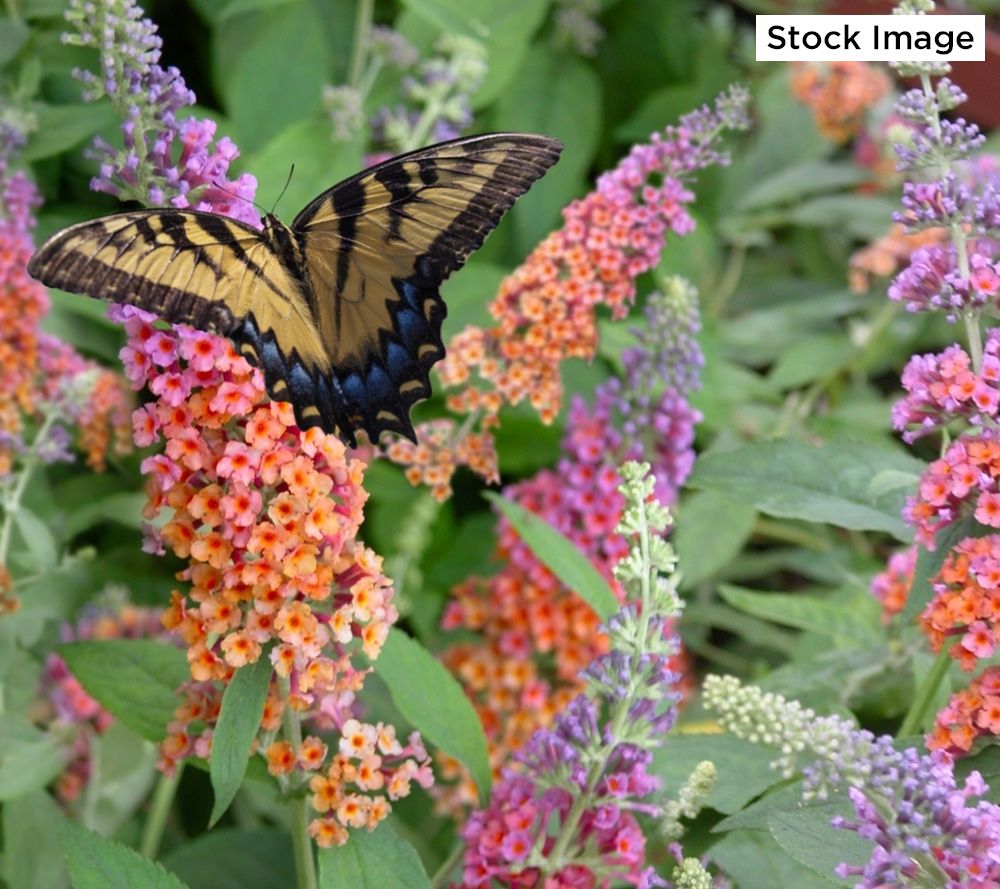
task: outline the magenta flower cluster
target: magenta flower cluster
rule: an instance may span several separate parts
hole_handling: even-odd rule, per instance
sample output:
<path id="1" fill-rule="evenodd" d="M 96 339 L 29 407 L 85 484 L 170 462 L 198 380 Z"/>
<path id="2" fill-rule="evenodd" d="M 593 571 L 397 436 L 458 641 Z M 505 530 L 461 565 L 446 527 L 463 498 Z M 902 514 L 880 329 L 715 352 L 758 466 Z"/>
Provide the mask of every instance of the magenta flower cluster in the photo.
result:
<path id="1" fill-rule="evenodd" d="M 874 842 L 874 853 L 864 866 L 839 865 L 836 872 L 841 879 L 860 878 L 855 889 L 882 889 L 889 886 L 932 885 L 958 889 L 986 889 L 1000 885 L 1000 807 L 985 800 L 975 801 L 989 790 L 979 773 L 973 771 L 959 787 L 950 757 L 940 752 L 922 754 L 913 747 L 898 751 L 889 735 L 876 738 L 859 731 L 871 745 L 866 754 L 867 777 L 863 786 L 847 790 L 855 811 L 854 818 L 835 817 L 834 826 L 853 831 Z M 819 769 L 840 771 L 851 766 L 833 759 L 822 764 Z"/>
<path id="2" fill-rule="evenodd" d="M 977 427 L 995 419 L 1000 405 L 1000 328 L 990 332 L 985 342 L 981 367 L 978 372 L 973 367 L 969 354 L 956 343 L 938 354 L 913 355 L 904 369 L 901 380 L 907 395 L 893 406 L 892 415 L 893 428 L 902 432 L 903 440 L 910 444 L 923 436 L 943 428 L 958 417 Z"/>

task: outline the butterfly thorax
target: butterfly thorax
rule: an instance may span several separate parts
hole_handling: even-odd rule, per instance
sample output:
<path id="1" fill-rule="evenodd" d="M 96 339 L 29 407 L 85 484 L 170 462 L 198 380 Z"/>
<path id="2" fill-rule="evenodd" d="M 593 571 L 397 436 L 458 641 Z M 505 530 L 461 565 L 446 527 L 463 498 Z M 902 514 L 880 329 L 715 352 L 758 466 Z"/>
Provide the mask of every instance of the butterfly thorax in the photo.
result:
<path id="1" fill-rule="evenodd" d="M 269 245 L 279 257 L 286 268 L 294 273 L 303 268 L 304 260 L 301 247 L 293 231 L 274 215 L 269 213 L 264 216 L 264 226 L 262 234 Z"/>

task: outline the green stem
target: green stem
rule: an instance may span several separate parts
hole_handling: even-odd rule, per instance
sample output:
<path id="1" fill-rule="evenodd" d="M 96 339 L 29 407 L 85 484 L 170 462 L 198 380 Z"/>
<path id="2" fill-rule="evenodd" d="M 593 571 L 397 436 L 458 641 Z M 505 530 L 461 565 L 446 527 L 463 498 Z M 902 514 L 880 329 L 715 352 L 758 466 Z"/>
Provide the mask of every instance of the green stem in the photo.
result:
<path id="1" fill-rule="evenodd" d="M 149 812 L 145 820 L 139 850 L 145 858 L 155 860 L 159 853 L 167 821 L 184 767 L 182 763 L 172 776 L 160 775 L 151 800 Z"/>
<path id="2" fill-rule="evenodd" d="M 370 45 L 370 35 L 374 13 L 374 0 L 358 0 L 353 41 L 352 54 L 349 71 L 349 85 L 355 89 L 359 87 L 365 67 Z"/>
<path id="3" fill-rule="evenodd" d="M 35 437 L 31 450 L 24 462 L 22 470 L 14 486 L 4 492 L 3 503 L 4 516 L 2 526 L 0 526 L 0 567 L 7 564 L 13 524 L 17 513 L 20 509 L 22 499 L 33 472 L 40 461 L 37 455 L 39 445 L 44 442 L 57 417 L 56 411 L 51 410 L 46 416 Z"/>
<path id="4" fill-rule="evenodd" d="M 290 800 L 293 850 L 297 880 L 297 889 L 317 889 L 318 883 L 311 838 L 308 831 L 310 818 L 309 811 L 309 800 L 307 796 L 296 796 Z M 289 703 L 290 691 L 290 684 L 287 677 L 278 677 L 278 683 L 284 706 L 282 721 L 285 740 L 291 744 L 296 760 L 302 744 L 301 725 L 298 714 Z"/>
<path id="5" fill-rule="evenodd" d="M 977 375 L 982 372 L 983 356 L 983 350 L 982 335 L 977 312 L 967 312 L 963 316 L 969 347 L 969 351 L 974 371 Z"/>
<path id="6" fill-rule="evenodd" d="M 318 883 L 311 839 L 308 832 L 310 818 L 308 796 L 299 796 L 290 801 L 293 850 L 297 880 L 297 889 L 317 889 Z"/>
<path id="7" fill-rule="evenodd" d="M 945 644 L 938 654 L 930 670 L 918 689 L 910 708 L 899 729 L 896 736 L 900 738 L 917 734 L 921 728 L 937 694 L 939 688 L 949 671 L 952 659 Z"/>
<path id="8" fill-rule="evenodd" d="M 88 731 L 87 743 L 88 747 L 89 769 L 80 818 L 81 824 L 86 828 L 93 831 L 96 827 L 96 812 L 100 794 L 101 770 L 100 744 L 96 732 Z"/>
<path id="9" fill-rule="evenodd" d="M 445 861 L 439 867 L 431 879 L 431 883 L 432 889 L 442 889 L 449 884 L 449 878 L 456 866 L 462 858 L 465 850 L 465 844 L 461 842 L 457 842 Z"/>
<path id="10" fill-rule="evenodd" d="M 400 148 L 403 153 L 416 150 L 425 145 L 434 124 L 445 104 L 435 95 L 428 103 L 406 141 Z"/>
<path id="11" fill-rule="evenodd" d="M 706 313 L 709 317 L 716 318 L 720 317 L 729 300 L 735 292 L 741 279 L 747 255 L 747 247 L 742 244 L 737 244 L 730 250 L 728 261 L 721 278 L 710 292 L 710 296 L 706 300 Z"/>
<path id="12" fill-rule="evenodd" d="M 20 20 L 21 16 L 17 1 L 18 0 L 5 0 L 5 5 L 9 17 L 14 20 Z"/>

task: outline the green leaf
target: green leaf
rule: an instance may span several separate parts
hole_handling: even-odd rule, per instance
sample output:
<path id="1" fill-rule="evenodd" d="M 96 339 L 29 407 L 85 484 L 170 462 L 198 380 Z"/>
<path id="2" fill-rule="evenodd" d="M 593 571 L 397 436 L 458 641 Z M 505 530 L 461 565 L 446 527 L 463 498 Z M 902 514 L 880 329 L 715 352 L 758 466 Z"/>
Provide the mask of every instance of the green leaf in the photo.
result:
<path id="1" fill-rule="evenodd" d="M 27 41 L 30 35 L 30 30 L 21 20 L 12 18 L 0 19 L 0 66 L 5 65 L 17 56 Z"/>
<path id="2" fill-rule="evenodd" d="M 112 127 L 117 119 L 116 115 L 109 102 L 96 102 L 92 104 L 38 105 L 33 108 L 37 121 L 37 127 L 30 135 L 22 156 L 25 161 L 33 162 L 52 157 L 78 145 L 101 130 Z"/>
<path id="3" fill-rule="evenodd" d="M 708 760 L 716 766 L 717 780 L 706 805 L 725 814 L 735 813 L 781 779 L 770 765 L 775 756 L 773 751 L 761 745 L 745 741 L 728 734 L 686 733 L 672 732 L 666 739 L 663 745 L 654 750 L 652 772 L 663 779 L 665 789 L 674 797 L 700 762 Z"/>
<path id="4" fill-rule="evenodd" d="M 245 154 L 256 152 L 283 131 L 321 111 L 321 89 L 328 80 L 332 49 L 318 4 L 307 0 L 291 0 L 279 7 L 231 17 L 217 27 L 213 44 L 218 85 L 234 130 L 234 139 Z M 280 188 L 287 175 L 287 164 L 295 161 L 306 162 L 307 158 L 290 157 L 286 161 L 286 169 L 275 187 Z"/>
<path id="5" fill-rule="evenodd" d="M 856 353 L 856 348 L 849 338 L 840 334 L 821 334 L 805 337 L 784 352 L 773 367 L 767 380 L 778 389 L 785 390 L 798 387 L 820 379 L 839 370 Z"/>
<path id="6" fill-rule="evenodd" d="M 800 863 L 820 875 L 843 885 L 854 885 L 854 880 L 843 881 L 836 878 L 835 869 L 841 863 L 857 866 L 867 864 L 872 855 L 873 843 L 859 836 L 856 832 L 832 827 L 830 821 L 835 815 L 848 816 L 853 814 L 853 808 L 844 801 L 840 803 L 798 806 L 792 811 L 772 813 L 768 819 L 771 834 L 784 851 Z"/>
<path id="7" fill-rule="evenodd" d="M 285 6 L 294 0 L 229 0 L 219 11 L 215 22 L 220 23 L 228 19 L 241 14 Z"/>
<path id="8" fill-rule="evenodd" d="M 823 878 L 788 855 L 770 834 L 759 830 L 729 832 L 719 843 L 712 846 L 708 854 L 726 873 L 738 876 L 739 889 L 792 889 L 828 889 L 837 882 L 835 877 Z"/>
<path id="9" fill-rule="evenodd" d="M 496 449 L 499 455 L 501 477 L 530 475 L 542 467 L 553 465 L 559 458 L 561 451 L 559 446 L 564 432 L 558 423 L 540 426 L 537 413 L 524 403 L 508 409 L 499 428 L 495 431 Z M 526 441 L 532 442 L 530 447 L 523 446 Z"/>
<path id="10" fill-rule="evenodd" d="M 359 171 L 363 165 L 360 143 L 332 143 L 329 121 L 310 116 L 285 128 L 246 161 L 246 169 L 252 172 L 261 184 L 256 200 L 263 206 L 269 207 L 278 199 L 287 180 L 288 186 L 275 212 L 290 219 L 317 195 Z M 296 168 L 288 181 L 292 164 Z"/>
<path id="11" fill-rule="evenodd" d="M 460 275 L 453 275 L 442 284 L 441 293 L 449 309 L 442 328 L 442 337 L 445 343 L 468 326 L 487 327 L 494 323 L 488 309 L 489 302 L 498 290 L 502 280 L 508 272 L 507 268 L 480 259 L 474 254 L 462 269 Z"/>
<path id="12" fill-rule="evenodd" d="M 80 507 L 69 515 L 62 529 L 67 538 L 89 529 L 105 521 L 114 522 L 128 528 L 139 529 L 142 525 L 143 519 L 142 510 L 149 498 L 142 492 L 117 492 Z"/>
<path id="13" fill-rule="evenodd" d="M 29 20 L 34 18 L 57 17 L 62 17 L 68 5 L 69 0 L 25 0 L 24 7 L 24 17 Z"/>
<path id="14" fill-rule="evenodd" d="M 43 791 L 36 792 L 6 801 L 2 807 L 4 848 L 1 873 L 7 889 L 68 889 L 69 879 L 62 856 L 53 852 L 51 842 L 39 842 L 39 837 L 51 836 L 53 828 L 65 818 L 51 795 Z"/>
<path id="15" fill-rule="evenodd" d="M 10 800 L 43 788 L 64 770 L 65 764 L 64 758 L 53 737 L 42 732 L 21 717 L 11 714 L 5 716 L 0 725 L 0 801 Z"/>
<path id="16" fill-rule="evenodd" d="M 894 655 L 885 640 L 869 635 L 858 641 L 860 645 L 838 648 L 824 648 L 820 643 L 810 646 L 807 656 L 801 655 L 763 677 L 757 682 L 764 690 L 779 693 L 790 699 L 794 699 L 806 706 L 828 710 L 834 707 L 848 707 L 858 699 L 875 677 L 886 677 L 890 668 L 898 670 L 898 655 Z"/>
<path id="17" fill-rule="evenodd" d="M 219 717 L 213 737 L 210 758 L 210 774 L 214 795 L 214 802 L 209 821 L 209 827 L 215 824 L 231 803 L 243 780 L 246 771 L 252 744 L 258 734 L 273 670 L 271 662 L 266 653 L 262 653 L 256 662 L 237 669 L 224 693 Z"/>
<path id="18" fill-rule="evenodd" d="M 601 117 L 601 84 L 592 68 L 572 54 L 555 54 L 542 45 L 535 45 L 529 52 L 514 78 L 498 99 L 495 118 L 496 130 L 542 133 L 561 139 L 565 145 L 559 162 L 514 205 L 511 215 L 518 255 L 525 255 L 561 222 L 561 209 L 585 190 L 584 180 L 598 145 Z"/>
<path id="19" fill-rule="evenodd" d="M 479 790 L 481 802 L 489 799 L 491 772 L 486 741 L 481 722 L 460 684 L 436 658 L 417 642 L 398 629 L 392 628 L 374 666 L 376 672 L 387 685 L 394 703 L 403 715 L 426 739 L 463 763 L 469 770 Z"/>
<path id="20" fill-rule="evenodd" d="M 513 501 L 492 492 L 485 492 L 485 496 L 506 518 L 539 560 L 564 584 L 590 605 L 602 620 L 606 620 L 619 608 L 618 603 L 607 582 L 585 555 L 581 553 L 567 537 L 543 519 Z"/>
<path id="21" fill-rule="evenodd" d="M 830 333 L 830 323 L 858 311 L 858 297 L 846 289 L 831 292 L 825 287 L 818 287 L 815 282 L 793 279 L 785 282 L 776 281 L 768 287 L 777 291 L 781 298 L 763 307 L 740 314 L 738 322 L 721 325 L 706 322 L 706 332 L 715 331 L 725 349 L 726 354 L 750 366 L 776 363 L 805 337 L 824 332 Z M 848 341 L 841 331 L 838 338 L 843 342 Z"/>
<path id="22" fill-rule="evenodd" d="M 722 491 L 708 490 L 696 492 L 684 500 L 680 509 L 673 540 L 678 556 L 683 588 L 689 589 L 716 575 L 739 553 L 750 536 L 756 519 L 756 512 L 752 506 L 730 499 Z"/>
<path id="23" fill-rule="evenodd" d="M 989 787 L 983 798 L 995 803 L 1000 803 L 1000 746 L 993 745 L 984 748 L 974 756 L 963 756 L 955 762 L 955 775 L 959 784 L 963 783 L 968 776 L 973 770 L 978 772 Z"/>
<path id="24" fill-rule="evenodd" d="M 156 752 L 151 745 L 121 722 L 115 722 L 92 741 L 91 752 L 96 758 L 96 765 L 88 789 L 88 826 L 104 835 L 114 835 L 128 820 L 132 818 L 147 799 L 158 774 L 155 767 Z"/>
<path id="25" fill-rule="evenodd" d="M 807 160 L 771 174 L 746 191 L 738 201 L 736 209 L 746 211 L 777 204 L 792 202 L 822 192 L 853 187 L 871 178 L 870 171 L 850 163 L 836 163 L 817 160 Z"/>
<path id="26" fill-rule="evenodd" d="M 699 458 L 689 482 L 691 487 L 718 490 L 752 505 L 765 514 L 814 522 L 824 522 L 847 529 L 885 531 L 903 542 L 911 539 L 912 533 L 901 518 L 906 496 L 902 490 L 872 494 L 872 482 L 881 473 L 894 470 L 920 475 L 925 465 L 897 447 L 875 442 L 838 439 L 816 445 L 790 440 L 756 443 L 728 451 L 709 452 Z"/>
<path id="27" fill-rule="evenodd" d="M 173 849 L 162 858 L 163 864 L 187 883 L 190 889 L 288 889 L 290 876 L 295 868 L 289 834 L 276 830 L 248 830 L 221 828 L 202 835 Z"/>
<path id="28" fill-rule="evenodd" d="M 797 204 L 788 211 L 786 219 L 790 223 L 838 230 L 862 240 L 872 240 L 884 234 L 896 209 L 896 203 L 888 198 L 846 194 L 817 197 Z"/>
<path id="29" fill-rule="evenodd" d="M 763 794 L 732 814 L 724 818 L 712 827 L 712 833 L 718 834 L 740 830 L 755 830 L 770 831 L 768 820 L 772 813 L 792 810 L 802 804 L 802 788 L 801 781 L 788 782 L 784 781 L 766 790 Z"/>
<path id="30" fill-rule="evenodd" d="M 357 830 L 353 832 L 349 841 L 342 846 L 319 850 L 319 889 L 430 889 L 431 883 L 416 851 L 394 828 L 392 820 L 381 823 L 373 832 Z"/>
<path id="31" fill-rule="evenodd" d="M 123 844 L 106 839 L 70 821 L 62 821 L 60 833 L 71 878 L 74 889 L 161 889 L 187 889 L 183 883 L 159 864 L 144 858 L 137 852 Z"/>
<path id="32" fill-rule="evenodd" d="M 798 629 L 840 639 L 857 641 L 867 636 L 880 636 L 879 607 L 875 599 L 864 590 L 857 590 L 847 605 L 844 601 L 801 593 L 759 592 L 727 584 L 720 584 L 718 589 L 721 596 L 728 604 L 753 616 Z"/>
<path id="33" fill-rule="evenodd" d="M 55 568 L 58 558 L 58 548 L 54 537 L 48 526 L 36 515 L 22 505 L 14 514 L 14 522 L 30 556 L 31 564 L 35 567 L 42 570 L 51 570 Z"/>
<path id="34" fill-rule="evenodd" d="M 939 572 L 947 556 L 960 541 L 968 537 L 980 537 L 993 532 L 991 528 L 982 525 L 975 520 L 974 516 L 969 515 L 947 526 L 938 532 L 935 538 L 935 548 L 931 551 L 919 545 L 913 581 L 900 619 L 904 624 L 912 622 L 923 610 L 933 597 L 932 582 Z"/>
<path id="35" fill-rule="evenodd" d="M 172 718 L 178 702 L 174 690 L 191 677 L 184 652 L 167 644 L 146 640 L 113 639 L 66 643 L 58 646 L 57 651 L 66 661 L 71 671 L 88 693 L 117 718 L 148 740 L 159 741 L 164 737 L 166 725 Z"/>

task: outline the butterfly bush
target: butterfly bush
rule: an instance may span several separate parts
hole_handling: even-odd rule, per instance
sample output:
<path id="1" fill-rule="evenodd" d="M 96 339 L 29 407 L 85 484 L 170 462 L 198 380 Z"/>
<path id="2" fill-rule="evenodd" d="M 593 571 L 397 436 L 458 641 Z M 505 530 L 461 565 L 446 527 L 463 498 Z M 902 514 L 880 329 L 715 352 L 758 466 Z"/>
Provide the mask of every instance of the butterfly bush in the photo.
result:
<path id="1" fill-rule="evenodd" d="M 449 497 L 453 472 L 466 465 L 492 483 L 499 479 L 491 429 L 498 424 L 500 407 L 527 401 L 547 425 L 555 420 L 562 404 L 561 364 L 569 358 L 592 359 L 597 349 L 597 306 L 608 306 L 614 318 L 624 318 L 636 294 L 636 278 L 658 264 L 668 234 L 688 234 L 695 224 L 685 208 L 695 197 L 684 183 L 700 168 L 729 162 L 718 143 L 724 130 L 746 128 L 748 95 L 742 88 L 734 87 L 718 98 L 713 109 L 703 107 L 629 152 L 616 168 L 600 176 L 596 190 L 563 209 L 564 226 L 548 236 L 502 284 L 489 309 L 497 323 L 491 328 L 468 327 L 451 339 L 445 359 L 436 366 L 439 379 L 449 391 L 448 408 L 465 418 L 460 425 L 451 420 L 435 421 L 434 436 L 419 443 L 395 442 L 386 451 L 392 460 L 403 465 L 412 484 L 427 483 L 437 500 Z"/>
<path id="2" fill-rule="evenodd" d="M 92 775 L 93 738 L 102 734 L 114 723 L 114 717 L 85 691 L 58 654 L 50 653 L 46 657 L 35 702 L 32 706 L 32 719 L 54 738 L 66 762 L 65 768 L 55 781 L 54 791 L 61 803 L 70 808 L 80 797 Z M 73 623 L 66 623 L 60 629 L 60 639 L 63 643 L 87 640 L 165 638 L 166 634 L 160 619 L 161 609 L 131 605 L 120 588 L 105 590 L 96 604 L 86 606 Z"/>
<path id="3" fill-rule="evenodd" d="M 892 409 L 892 425 L 908 443 L 931 435 L 941 441 L 941 455 L 929 464 L 903 511 L 919 547 L 933 551 L 939 544 L 939 533 L 958 522 L 982 526 L 982 533 L 959 539 L 942 558 L 940 572 L 930 579 L 932 596 L 919 620 L 935 651 L 944 648 L 969 671 L 991 656 L 997 641 L 993 608 L 992 548 L 997 537 L 988 531 L 1000 528 L 1000 448 L 996 420 L 1000 397 L 1000 330 L 982 328 L 982 318 L 995 312 L 1000 291 L 1000 263 L 995 260 L 1000 209 L 996 164 L 973 157 L 985 139 L 976 126 L 953 114 L 966 97 L 947 77 L 948 65 L 938 62 L 897 64 L 900 74 L 917 78 L 920 84 L 901 94 L 894 111 L 912 126 L 907 140 L 896 146 L 899 168 L 904 174 L 902 208 L 895 220 L 910 234 L 934 231 L 931 242 L 913 251 L 888 288 L 889 298 L 913 312 L 937 311 L 953 322 L 961 322 L 966 339 L 939 352 L 913 356 L 901 376 L 905 395 Z M 928 742 L 933 748 L 967 752 L 975 736 L 993 734 L 993 722 L 963 695 L 943 711 Z M 899 610 L 912 582 L 912 556 L 902 556 L 872 583 L 874 592 L 883 597 L 886 614 Z M 908 14 L 932 11 L 932 2 L 906 0 L 898 9 Z M 943 674 L 937 670 L 932 679 L 939 682 Z"/>
<path id="4" fill-rule="evenodd" d="M 373 662 L 397 616 L 391 583 L 382 572 L 381 558 L 358 540 L 367 494 L 362 486 L 365 464 L 347 453 L 337 436 L 297 428 L 291 404 L 268 401 L 261 376 L 226 340 L 182 325 L 165 327 L 146 311 L 127 305 L 112 308 L 113 317 L 124 325 L 128 341 L 120 356 L 133 388 L 148 388 L 152 398 L 131 417 L 136 444 L 160 450 L 141 463 L 147 482 L 145 549 L 171 553 L 186 563 L 162 621 L 185 643 L 191 676 L 160 749 L 159 767 L 169 774 L 189 756 L 208 757 L 225 687 L 238 669 L 266 657 L 274 669 L 255 747 L 284 791 L 291 795 L 307 792 L 316 815 L 308 829 L 320 846 L 345 843 L 350 828 L 375 827 L 415 782 L 427 787 L 432 781 L 427 755 L 416 732 L 403 743 L 391 725 L 359 721 L 355 699 Z M 255 181 L 243 177 L 237 185 L 248 200 L 233 200 L 225 174 L 236 147 L 222 139 L 210 156 L 201 136 L 193 153 L 183 134 L 212 132 L 199 121 L 175 122 L 176 103 L 159 100 L 168 81 L 171 95 L 191 97 L 177 72 L 163 72 L 157 65 L 159 44 L 154 25 L 130 2 L 76 5 L 69 18 L 99 42 L 105 79 L 99 87 L 112 96 L 124 96 L 126 157 L 110 174 L 124 195 L 131 180 L 177 186 L 171 202 L 258 222 L 248 214 Z M 143 120 L 144 133 L 158 133 L 164 145 L 135 137 L 135 119 Z M 221 187 L 195 191 L 206 174 Z M 177 136 L 181 144 L 179 158 L 168 151 Z M 302 735 L 303 723 L 316 732 Z"/>
<path id="5" fill-rule="evenodd" d="M 461 831 L 466 844 L 462 886 L 586 887 L 628 884 L 639 887 L 669 886 L 647 862 L 646 840 L 641 822 L 666 818 L 668 811 L 660 780 L 649 772 L 653 750 L 661 744 L 676 718 L 678 676 L 670 667 L 680 645 L 671 627 L 682 606 L 676 591 L 676 557 L 664 537 L 671 518 L 653 495 L 656 483 L 648 465 L 629 461 L 620 471 L 623 508 L 616 532 L 626 544 L 614 572 L 625 593 L 621 607 L 605 624 L 610 646 L 583 670 L 587 691 L 574 697 L 550 728 L 535 731 L 501 775 L 488 806 L 474 813 Z M 670 818 L 695 813 L 709 792 L 713 776 L 703 766 L 697 784 L 687 788 L 684 802 L 670 805 Z"/>
<path id="6" fill-rule="evenodd" d="M 696 290 L 686 281 L 674 277 L 648 297 L 643 326 L 632 329 L 636 344 L 623 352 L 624 379 L 612 378 L 597 389 L 592 406 L 579 397 L 572 400 L 558 466 L 505 489 L 504 495 L 544 519 L 570 539 L 622 597 L 624 591 L 614 578 L 614 567 L 627 553 L 628 540 L 616 531 L 625 506 L 618 467 L 629 458 L 649 461 L 657 502 L 671 506 L 693 463 L 694 427 L 701 417 L 687 402 L 691 392 L 699 386 L 702 355 L 695 336 L 700 326 Z M 499 519 L 496 559 L 501 569 L 488 578 L 472 577 L 455 588 L 442 620 L 443 628 L 476 632 L 476 640 L 451 646 L 442 657 L 469 692 L 483 721 L 495 770 L 540 726 L 548 726 L 583 686 L 582 670 L 609 645 L 590 606 L 543 565 L 506 519 Z M 439 799 L 446 808 L 473 802 L 475 789 L 466 778 L 454 791 L 439 791 Z M 672 666 L 683 675 L 685 660 L 678 653 Z"/>
<path id="7" fill-rule="evenodd" d="M 101 57 L 101 73 L 82 70 L 74 72 L 86 87 L 85 98 L 91 101 L 107 97 L 122 120 L 122 149 L 116 148 L 98 137 L 88 154 L 100 163 L 99 173 L 91 182 L 92 189 L 151 206 L 166 205 L 220 213 L 259 228 L 261 218 L 252 203 L 257 181 L 248 173 L 231 182 L 225 178 L 229 165 L 239 154 L 228 136 L 213 142 L 217 126 L 212 120 L 176 117 L 182 110 L 194 104 L 195 97 L 176 67 L 162 68 L 159 63 L 162 42 L 152 24 L 134 0 L 71 0 L 65 17 L 75 31 L 63 35 L 64 43 L 96 49 Z"/>
<path id="8" fill-rule="evenodd" d="M 9 480 L 18 460 L 37 458 L 43 462 L 72 461 L 73 431 L 91 469 L 103 470 L 108 453 L 124 454 L 131 448 L 128 436 L 129 397 L 119 377 L 84 358 L 70 346 L 39 329 L 50 308 L 47 290 L 27 274 L 26 265 L 34 249 L 33 231 L 35 224 L 33 211 L 41 202 L 37 189 L 25 173 L 13 169 L 13 162 L 24 141 L 22 133 L 0 124 L 0 330 L 0 478 Z M 33 440 L 24 440 L 26 431 Z"/>
<path id="9" fill-rule="evenodd" d="M 804 800 L 825 799 L 834 791 L 846 791 L 854 810 L 854 818 L 836 817 L 832 823 L 837 828 L 852 831 L 873 842 L 871 857 L 865 866 L 840 865 L 835 874 L 842 880 L 851 879 L 856 889 L 883 889 L 888 886 L 952 889 L 987 889 L 1000 883 L 1000 806 L 978 798 L 989 790 L 978 772 L 972 772 L 961 785 L 956 778 L 951 757 L 940 751 L 924 754 L 914 748 L 895 749 L 892 738 L 857 729 L 850 721 L 836 716 L 823 717 L 793 701 L 752 686 L 744 686 L 734 677 L 708 676 L 704 685 L 704 703 L 717 713 L 723 727 L 737 736 L 781 751 L 773 765 L 789 778 L 802 768 Z"/>
<path id="10" fill-rule="evenodd" d="M 457 138 L 472 123 L 471 99 L 483 82 L 488 70 L 485 46 L 475 38 L 452 34 L 443 34 L 434 45 L 434 53 L 421 61 L 419 51 L 401 34 L 386 26 L 374 26 L 366 37 L 367 61 L 356 82 L 323 88 L 323 100 L 330 118 L 332 139 L 339 142 L 358 138 L 367 124 L 376 149 L 368 158 L 370 165 L 396 154 L 417 149 L 429 143 Z M 365 105 L 379 76 L 388 69 L 401 72 L 397 104 L 382 106 L 366 117 Z"/>
<path id="11" fill-rule="evenodd" d="M 597 23 L 596 18 L 601 9 L 600 0 L 556 0 L 555 9 L 553 17 L 557 38 L 570 46 L 581 55 L 591 57 L 596 55 L 598 46 L 604 35 L 604 29 Z"/>

